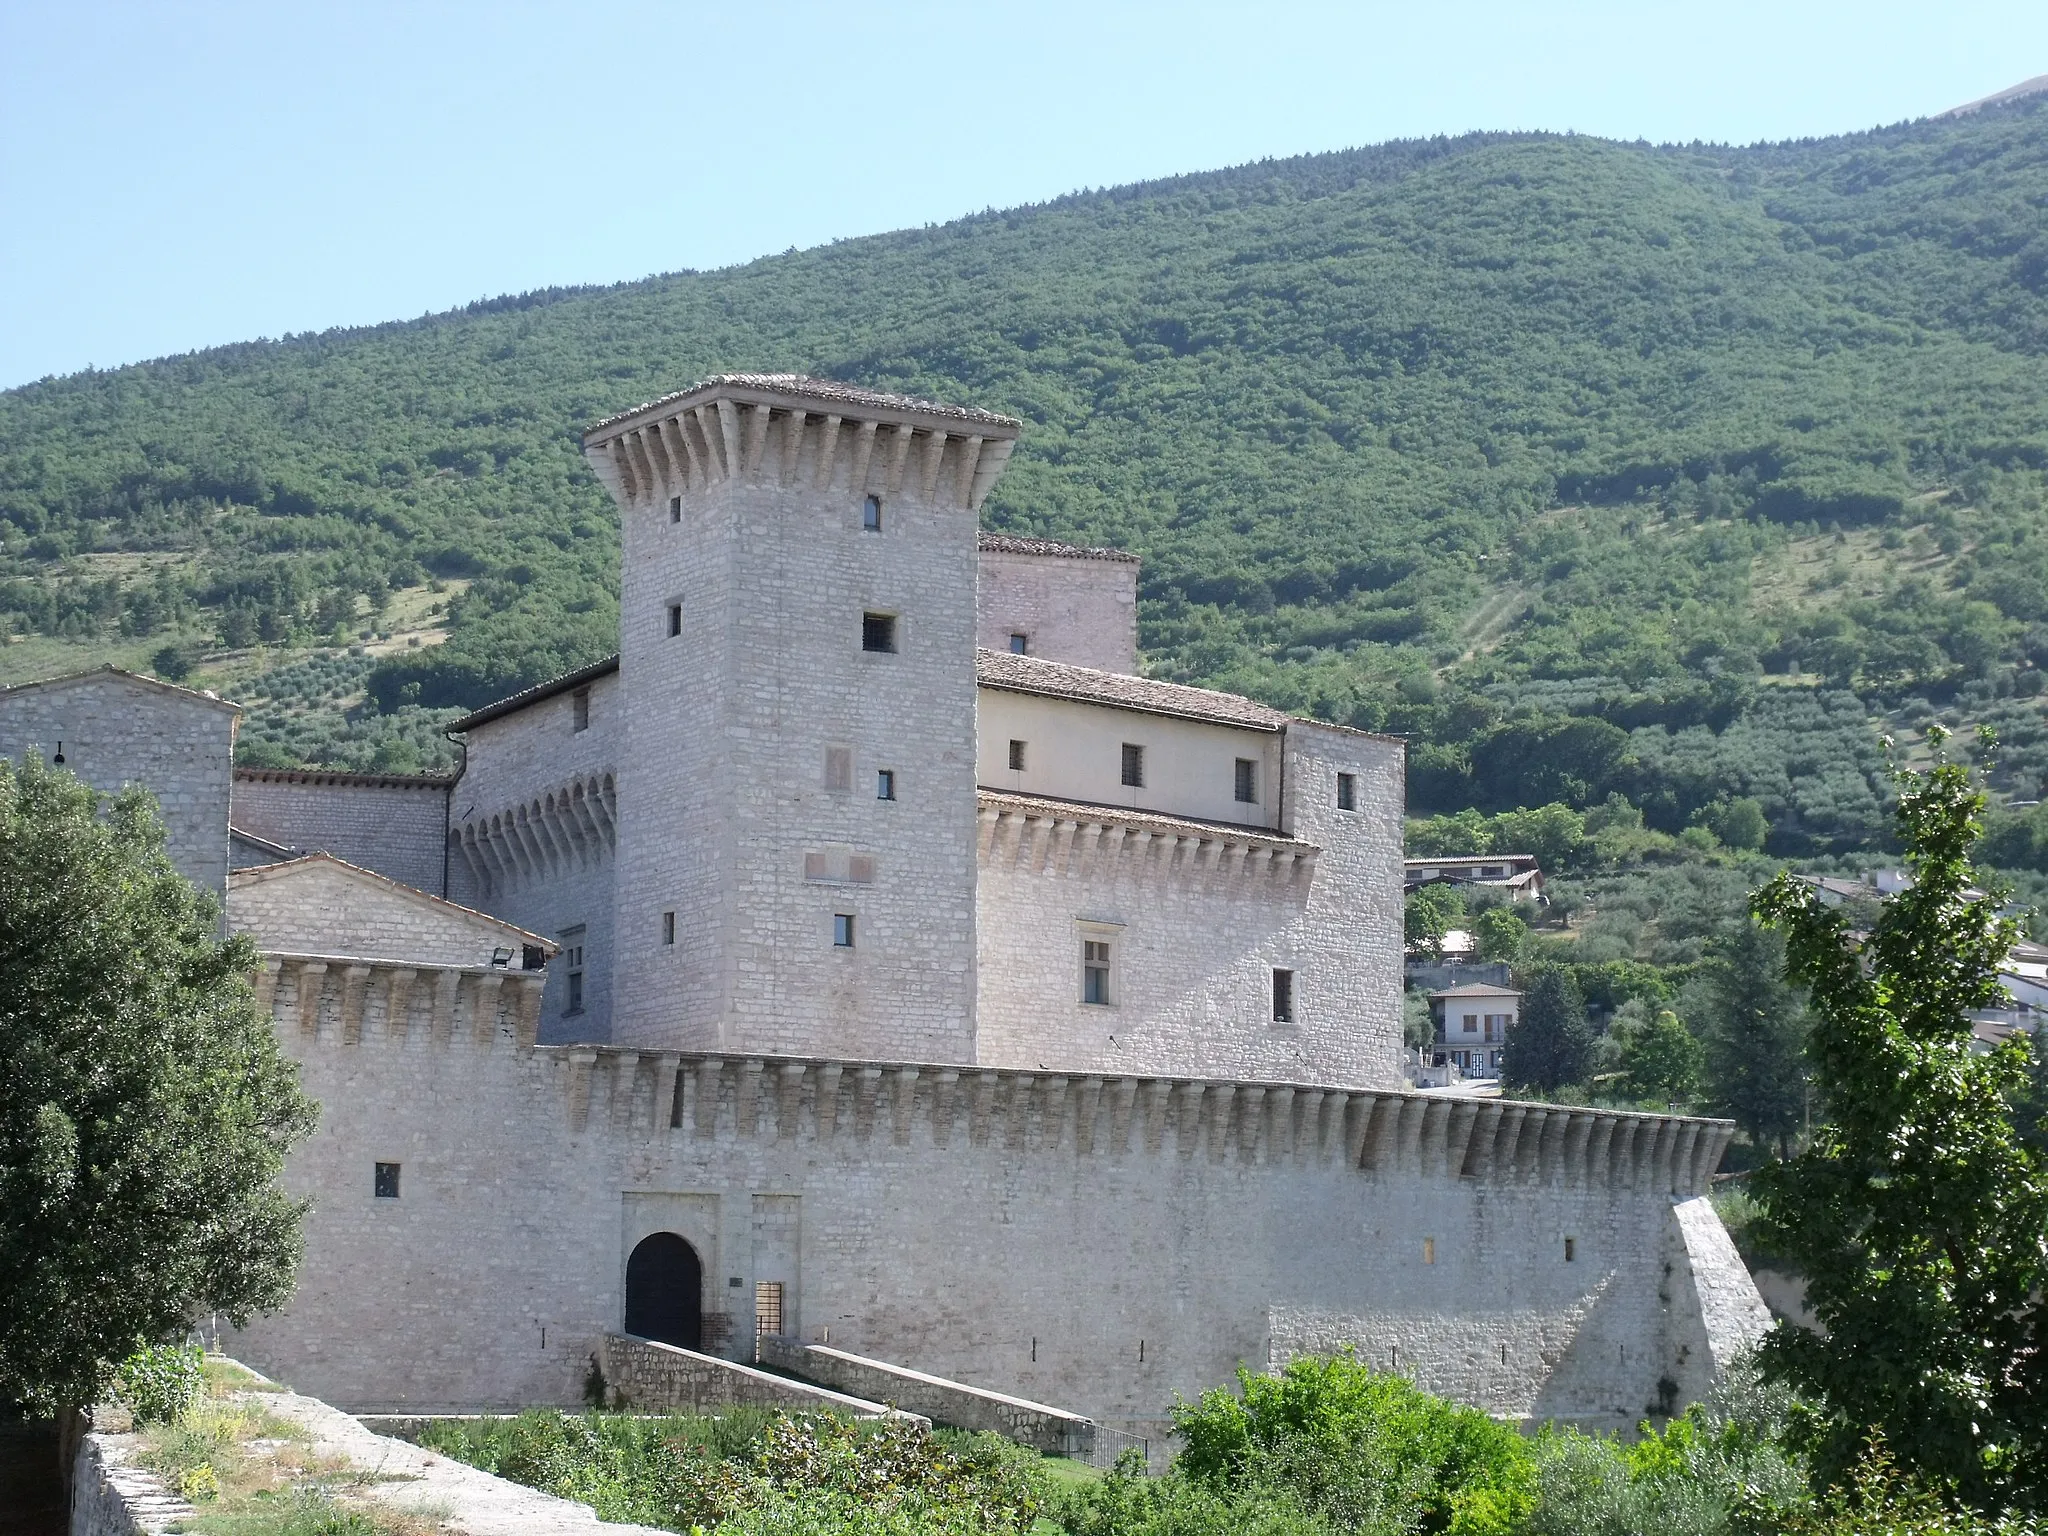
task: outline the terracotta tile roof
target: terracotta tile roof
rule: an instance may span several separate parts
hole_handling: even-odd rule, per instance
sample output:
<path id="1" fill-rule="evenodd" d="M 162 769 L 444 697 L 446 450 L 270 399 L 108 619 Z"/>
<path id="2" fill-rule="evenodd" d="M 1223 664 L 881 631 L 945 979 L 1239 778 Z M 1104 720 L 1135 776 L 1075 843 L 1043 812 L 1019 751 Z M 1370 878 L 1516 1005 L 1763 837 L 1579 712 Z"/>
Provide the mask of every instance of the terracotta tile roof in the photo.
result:
<path id="1" fill-rule="evenodd" d="M 618 672 L 620 663 L 619 655 L 615 653 L 594 663 L 530 687 L 506 698 L 492 703 L 448 725 L 445 730 L 449 732 L 466 731 L 601 677 Z"/>
<path id="2" fill-rule="evenodd" d="M 655 408 L 697 403 L 698 397 L 713 397 L 725 391 L 757 391 L 797 397 L 827 405 L 841 405 L 908 412 L 1016 431 L 1024 425 L 1020 419 L 981 409 L 886 393 L 843 382 L 796 374 L 731 373 L 715 375 L 683 389 L 602 419 L 585 430 L 585 439 Z"/>
<path id="3" fill-rule="evenodd" d="M 1076 546 L 1051 540 L 986 531 L 979 534 L 979 550 L 990 552 L 1141 564 L 1140 557 L 1123 550 L 1107 547 Z"/>
<path id="4" fill-rule="evenodd" d="M 1434 999 L 1444 999 L 1460 997 L 1493 996 L 1510 996 L 1519 997 L 1523 995 L 1520 991 L 1511 987 L 1477 983 L 1462 983 L 1455 986 L 1428 993 L 1428 997 Z"/>
<path id="5" fill-rule="evenodd" d="M 1269 731 L 1279 731 L 1289 723 L 1289 715 L 1241 696 L 1162 681 L 1092 669 L 1007 652 L 979 649 L 976 654 L 977 680 L 981 687 L 1061 698 L 1135 711 Z"/>

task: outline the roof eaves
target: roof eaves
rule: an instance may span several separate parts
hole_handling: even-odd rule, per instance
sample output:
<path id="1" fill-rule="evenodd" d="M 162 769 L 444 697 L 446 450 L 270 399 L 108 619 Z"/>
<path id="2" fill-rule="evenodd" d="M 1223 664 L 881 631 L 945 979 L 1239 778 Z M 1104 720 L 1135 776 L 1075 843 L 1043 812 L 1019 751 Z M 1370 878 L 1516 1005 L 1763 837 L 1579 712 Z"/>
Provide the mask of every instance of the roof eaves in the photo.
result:
<path id="1" fill-rule="evenodd" d="M 562 948 L 558 941 L 532 932 L 493 914 L 481 911 L 419 889 L 326 852 L 318 850 L 274 863 L 229 871 L 230 887 L 237 881 L 265 880 L 317 864 L 334 866 L 351 875 L 374 881 L 407 897 L 445 908 L 516 935 L 552 955 Z"/>
<path id="2" fill-rule="evenodd" d="M 599 661 L 538 684 L 483 707 L 443 728 L 449 733 L 463 732 L 520 710 L 586 683 L 617 672 L 620 667 L 620 655 L 615 653 Z"/>
<path id="3" fill-rule="evenodd" d="M 791 398 L 987 427 L 1012 436 L 1022 431 L 1021 419 L 982 409 L 888 393 L 839 381 L 798 374 L 727 373 L 715 375 L 679 390 L 594 422 L 582 433 L 585 446 L 592 446 L 592 439 L 652 411 L 672 409 L 723 396 L 737 398 L 752 396 Z M 769 398 L 745 403 L 772 403 Z"/>
<path id="4" fill-rule="evenodd" d="M 0 696 L 76 683 L 110 675 L 159 691 L 223 709 L 239 715 L 243 711 L 240 704 L 222 698 L 210 690 L 195 690 L 122 668 L 110 663 L 48 678 L 33 680 L 0 688 Z"/>

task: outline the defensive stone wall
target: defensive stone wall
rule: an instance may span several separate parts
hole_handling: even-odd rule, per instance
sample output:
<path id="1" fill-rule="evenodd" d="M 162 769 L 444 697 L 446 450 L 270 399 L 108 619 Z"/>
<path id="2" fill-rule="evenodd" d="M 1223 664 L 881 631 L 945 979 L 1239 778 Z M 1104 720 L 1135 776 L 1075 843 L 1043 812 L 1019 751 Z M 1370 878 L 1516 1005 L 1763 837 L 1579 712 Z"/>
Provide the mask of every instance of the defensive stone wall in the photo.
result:
<path id="1" fill-rule="evenodd" d="M 1114 551 L 1057 553 L 1042 542 L 983 535 L 979 556 L 977 644 L 998 651 L 1010 651 L 1014 634 L 1026 635 L 1027 654 L 1128 675 L 1137 673 L 1137 581 L 1139 565 L 1135 558 Z"/>
<path id="2" fill-rule="evenodd" d="M 95 789 L 112 794 L 131 782 L 146 785 L 161 804 L 170 859 L 193 884 L 221 895 L 227 873 L 230 779 L 239 708 L 218 698 L 109 668 L 0 690 L 0 754 L 14 759 L 32 753 L 48 765 L 57 761 Z"/>
<path id="3" fill-rule="evenodd" d="M 352 994 L 315 961 L 284 959 L 270 993 L 283 1043 L 324 1108 L 321 1133 L 291 1156 L 286 1186 L 312 1199 L 302 1288 L 282 1314 L 251 1324 L 239 1353 L 348 1406 L 394 1411 L 474 1411 L 579 1401 L 588 1359 L 622 1325 L 626 1260 L 649 1233 L 678 1233 L 702 1262 L 705 1331 L 723 1353 L 750 1353 L 756 1283 L 783 1285 L 783 1330 L 857 1353 L 1158 1435 L 1169 1403 L 1301 1350 L 1347 1345 L 1489 1411 L 1622 1426 L 1670 1401 L 1701 1349 L 1701 1289 L 1746 1284 L 1730 1254 L 1683 1244 L 1673 1206 L 1702 1190 L 1732 1130 L 1722 1122 L 1270 1082 L 1174 1079 L 586 1047 L 528 1047 L 504 1000 L 478 1010 L 465 989 L 446 1026 L 405 986 L 396 1030 L 385 1023 L 392 983 L 366 967 Z M 373 1161 L 403 1162 L 402 1198 L 374 1197 Z"/>
<path id="4" fill-rule="evenodd" d="M 415 888 L 438 895 L 448 896 L 448 801 L 453 779 L 436 776 L 377 775 L 241 768 L 234 770 L 230 817 L 235 830 L 305 852 L 322 851 Z"/>

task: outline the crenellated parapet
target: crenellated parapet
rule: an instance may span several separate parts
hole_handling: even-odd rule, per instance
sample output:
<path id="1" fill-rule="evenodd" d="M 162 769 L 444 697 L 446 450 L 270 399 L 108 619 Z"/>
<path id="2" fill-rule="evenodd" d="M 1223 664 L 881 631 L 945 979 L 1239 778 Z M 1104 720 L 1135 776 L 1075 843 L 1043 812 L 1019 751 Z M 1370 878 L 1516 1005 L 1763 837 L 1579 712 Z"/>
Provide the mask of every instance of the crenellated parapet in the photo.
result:
<path id="1" fill-rule="evenodd" d="M 527 883 L 589 866 L 611 855 L 616 845 L 618 812 L 614 776 L 608 771 L 581 776 L 524 802 L 470 818 L 449 830 L 450 845 L 469 870 L 483 895 L 493 896 Z"/>
<path id="2" fill-rule="evenodd" d="M 267 953 L 253 978 L 257 1005 L 286 1037 L 304 1045 L 327 1044 L 349 1047 L 370 1045 L 487 1046 L 507 1042 L 518 1048 L 534 1047 L 547 973 L 543 970 L 425 965 L 359 956 Z"/>
<path id="3" fill-rule="evenodd" d="M 1734 1130 L 1727 1121 L 1401 1092 L 1336 1089 L 1296 1083 L 1010 1071 L 961 1066 L 647 1051 L 587 1046 L 538 1047 L 537 1055 L 559 1061 L 569 1130 L 700 1141 L 840 1143 L 851 1153 L 866 1145 L 932 1148 L 1000 1146 L 1018 1154 L 1123 1159 L 1143 1156 L 1246 1166 L 1342 1166 L 1378 1176 L 1460 1180 L 1495 1186 L 1562 1186 L 1689 1196 L 1704 1191 Z"/>
<path id="4" fill-rule="evenodd" d="M 796 375 L 719 375 L 691 388 L 595 424 L 583 437 L 586 460 L 623 509 L 655 507 L 736 480 L 767 481 L 824 492 L 839 484 L 857 493 L 874 484 L 891 496 L 912 488 L 927 503 L 978 510 L 1007 463 L 1022 423 L 995 413 L 900 397 Z"/>
<path id="5" fill-rule="evenodd" d="M 1138 811 L 984 790 L 979 793 L 980 868 L 1089 880 L 1192 886 L 1220 894 L 1254 895 L 1305 890 L 1312 880 L 1321 849 L 1312 843 L 1256 829 L 1193 821 Z"/>

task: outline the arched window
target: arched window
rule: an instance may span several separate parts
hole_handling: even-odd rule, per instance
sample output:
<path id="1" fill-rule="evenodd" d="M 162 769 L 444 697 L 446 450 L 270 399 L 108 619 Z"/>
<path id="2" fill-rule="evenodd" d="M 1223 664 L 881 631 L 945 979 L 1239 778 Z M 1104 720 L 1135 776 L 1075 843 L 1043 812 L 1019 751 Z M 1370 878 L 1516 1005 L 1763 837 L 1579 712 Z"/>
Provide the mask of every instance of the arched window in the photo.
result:
<path id="1" fill-rule="evenodd" d="M 693 1247 L 681 1237 L 671 1232 L 658 1232 L 642 1240 L 631 1253 L 626 1272 L 624 1332 L 695 1351 L 702 1348 L 702 1265 Z"/>

